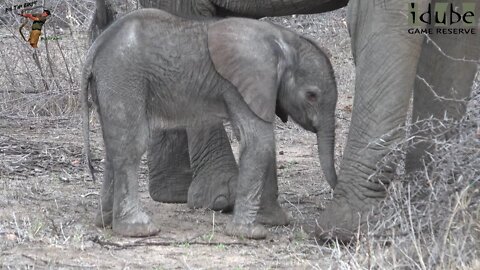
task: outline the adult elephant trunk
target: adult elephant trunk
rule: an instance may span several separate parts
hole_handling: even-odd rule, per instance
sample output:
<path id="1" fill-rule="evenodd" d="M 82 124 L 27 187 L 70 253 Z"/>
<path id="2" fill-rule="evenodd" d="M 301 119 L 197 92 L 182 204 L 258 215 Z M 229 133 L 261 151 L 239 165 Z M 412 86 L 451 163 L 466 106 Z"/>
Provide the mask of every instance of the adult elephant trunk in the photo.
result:
<path id="1" fill-rule="evenodd" d="M 217 7 L 216 16 L 238 16 L 254 18 L 259 18 L 269 16 L 282 16 L 294 14 L 309 14 L 320 13 L 334 10 L 346 6 L 349 0 L 272 0 L 268 1 L 248 0 L 210 0 Z"/>
<path id="2" fill-rule="evenodd" d="M 336 238 L 341 241 L 350 241 L 359 228 L 365 224 L 369 211 L 377 206 L 386 196 L 386 189 L 392 177 L 394 166 L 384 166 L 381 171 L 377 171 L 377 165 L 405 135 L 403 127 L 405 123 L 424 35 L 410 35 L 407 30 L 411 27 L 405 15 L 410 11 L 404 1 L 393 0 L 379 1 L 371 1 L 351 0 L 349 6 L 348 20 L 352 43 L 352 51 L 356 65 L 355 96 L 350 129 L 344 152 L 337 184 L 332 201 L 319 218 L 317 233 L 320 238 Z M 427 1 L 417 1 L 419 10 L 426 10 Z"/>
<path id="3" fill-rule="evenodd" d="M 117 14 L 116 10 L 114 6 L 110 0 L 96 0 L 96 7 L 92 22 L 91 21 L 89 32 L 89 44 L 93 43 L 98 36 L 116 19 Z"/>
<path id="4" fill-rule="evenodd" d="M 332 121 L 320 127 L 316 134 L 317 135 L 317 139 L 319 158 L 324 175 L 331 188 L 334 189 L 337 183 L 337 177 L 335 169 L 334 160 L 335 131 L 335 126 L 334 119 L 332 116 Z"/>

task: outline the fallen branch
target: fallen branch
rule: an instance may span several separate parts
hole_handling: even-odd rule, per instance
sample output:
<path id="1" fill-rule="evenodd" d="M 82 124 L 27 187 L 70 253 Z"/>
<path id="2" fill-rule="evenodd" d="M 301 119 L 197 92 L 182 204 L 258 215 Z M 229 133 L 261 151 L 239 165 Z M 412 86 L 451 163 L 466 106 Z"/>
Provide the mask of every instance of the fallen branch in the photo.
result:
<path id="1" fill-rule="evenodd" d="M 137 240 L 130 242 L 122 243 L 111 241 L 101 239 L 99 236 L 95 236 L 90 239 L 93 242 L 98 244 L 103 247 L 113 247 L 117 249 L 125 249 L 133 247 L 150 246 L 171 246 L 192 245 L 215 246 L 223 245 L 224 246 L 256 246 L 245 242 L 215 242 L 193 241 L 171 241 L 151 240 L 147 240 L 143 239 Z"/>
<path id="2" fill-rule="evenodd" d="M 82 268 L 80 269 L 89 268 L 97 268 L 97 266 L 87 265 L 79 265 L 64 263 L 58 262 L 54 260 L 50 260 L 44 259 L 37 257 L 31 256 L 27 254 L 22 254 L 22 256 L 35 262 L 40 262 L 45 265 L 50 267 L 55 266 L 65 267 L 70 268 Z"/>

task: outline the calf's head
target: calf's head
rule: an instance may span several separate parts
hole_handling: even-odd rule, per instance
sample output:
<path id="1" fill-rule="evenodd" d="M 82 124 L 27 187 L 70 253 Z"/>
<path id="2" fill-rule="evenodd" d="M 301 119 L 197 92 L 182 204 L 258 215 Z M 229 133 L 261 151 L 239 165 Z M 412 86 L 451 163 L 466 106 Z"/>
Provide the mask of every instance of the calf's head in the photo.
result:
<path id="1" fill-rule="evenodd" d="M 295 57 L 290 59 L 291 63 L 284 69 L 281 77 L 277 100 L 277 114 L 280 114 L 283 121 L 287 121 L 285 117 L 287 115 L 306 130 L 316 133 L 317 137 L 318 149 L 320 161 L 327 181 L 333 189 L 336 186 L 337 178 L 334 166 L 335 122 L 335 111 L 337 99 L 337 88 L 332 66 L 327 56 L 322 49 L 313 42 L 307 39 L 303 38 L 298 42 L 294 53 L 289 53 Z M 284 45 L 279 47 L 283 47 L 284 54 L 287 49 Z"/>
<path id="2" fill-rule="evenodd" d="M 276 112 L 284 122 L 289 116 L 305 129 L 316 133 L 320 160 L 327 181 L 333 189 L 337 182 L 334 164 L 335 110 L 337 98 L 337 90 L 332 67 L 326 54 L 313 42 L 292 32 L 268 23 L 245 19 L 234 18 L 222 20 L 210 25 L 208 32 L 208 47 L 211 59 L 217 72 L 235 86 L 251 110 L 260 118 L 268 122 L 273 122 Z"/>

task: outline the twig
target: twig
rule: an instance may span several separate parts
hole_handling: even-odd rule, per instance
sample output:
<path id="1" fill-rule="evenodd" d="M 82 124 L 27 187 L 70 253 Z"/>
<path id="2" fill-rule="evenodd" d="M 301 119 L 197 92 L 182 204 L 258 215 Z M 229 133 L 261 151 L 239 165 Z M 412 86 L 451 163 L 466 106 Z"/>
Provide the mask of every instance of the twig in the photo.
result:
<path id="1" fill-rule="evenodd" d="M 48 83 L 47 82 L 45 78 L 47 78 L 46 77 L 43 71 L 38 55 L 36 50 L 34 50 L 33 54 L 33 58 L 36 65 L 39 70 L 42 80 L 43 83 L 46 91 L 49 91 Z"/>
<path id="2" fill-rule="evenodd" d="M 444 56 L 453 61 L 458 61 L 475 63 L 479 64 L 480 62 L 480 60 L 479 59 L 475 60 L 475 59 L 460 58 L 456 58 L 451 56 L 444 52 L 438 44 L 434 41 L 432 39 L 428 34 L 424 34 L 425 38 L 426 36 L 427 43 L 432 43 L 435 48 Z"/>
<path id="3" fill-rule="evenodd" d="M 58 90 L 60 90 L 60 86 L 58 81 L 55 75 L 53 68 L 53 63 L 50 54 L 48 43 L 47 29 L 44 29 L 45 41 L 45 52 L 46 50 L 47 61 L 51 75 L 56 86 Z"/>
<path id="4" fill-rule="evenodd" d="M 302 219 L 306 219 L 305 218 L 303 214 L 298 207 L 291 202 L 285 197 L 283 199 L 289 204 L 295 208 L 296 210 L 300 215 Z"/>
<path id="5" fill-rule="evenodd" d="M 434 89 L 433 89 L 432 85 L 427 82 L 424 78 L 418 75 L 416 77 L 425 84 L 435 97 L 435 99 L 440 100 L 448 101 L 465 103 L 469 101 L 465 99 L 454 99 L 438 95 Z"/>
<path id="6" fill-rule="evenodd" d="M 96 195 L 94 196 L 98 196 L 100 194 L 97 192 L 89 192 L 91 193 L 87 193 L 79 196 L 83 197 L 81 198 L 85 198 L 91 196 L 92 196 Z"/>
<path id="7" fill-rule="evenodd" d="M 23 236 L 19 227 L 15 213 L 14 211 L 12 214 L 14 220 L 15 226 L 17 233 L 17 234 L 19 237 L 19 238 L 23 239 Z"/>
<path id="8" fill-rule="evenodd" d="M 9 79 L 12 86 L 13 87 L 15 87 L 15 83 L 14 76 L 12 72 L 12 69 L 9 67 L 8 62 L 3 52 L 3 50 L 1 50 L 0 54 L 2 57 L 2 61 L 3 61 L 5 66 L 5 70 L 7 71 L 9 75 L 8 79 Z"/>
<path id="9" fill-rule="evenodd" d="M 40 262 L 51 267 L 53 263 L 56 266 L 60 266 L 67 267 L 72 268 L 70 267 L 77 268 L 82 268 L 80 269 L 87 268 L 97 268 L 97 266 L 91 265 L 78 265 L 63 263 L 49 260 L 36 257 L 26 254 L 22 254 L 20 255 L 35 262 L 39 261 Z"/>
<path id="10" fill-rule="evenodd" d="M 69 81 L 71 85 L 72 88 L 74 84 L 74 82 L 73 77 L 71 73 L 70 68 L 69 66 L 62 48 L 58 40 L 55 40 L 55 42 L 64 62 L 66 70 L 69 76 Z M 57 34 L 56 30 L 54 28 L 54 33 Z"/>
<path id="11" fill-rule="evenodd" d="M 226 246 L 256 246 L 245 242 L 213 242 L 191 241 L 192 242 L 187 241 L 181 242 L 183 241 L 166 241 L 152 240 L 146 241 L 142 239 L 131 242 L 124 243 L 120 243 L 112 241 L 102 240 L 99 236 L 95 236 L 89 240 L 100 245 L 103 247 L 109 247 L 107 246 L 113 247 L 119 249 L 125 249 L 133 247 L 150 246 L 178 246 L 184 244 L 192 245 L 213 246 L 223 245 Z"/>
<path id="12" fill-rule="evenodd" d="M 452 209 L 452 213 L 448 221 L 445 231 L 444 238 L 442 244 L 442 249 L 444 249 L 447 244 L 448 238 L 449 234 L 450 236 L 450 231 L 455 217 L 457 214 L 460 207 L 461 201 L 464 197 L 467 191 L 469 190 L 470 186 L 466 186 L 461 192 L 460 194 L 457 193 L 455 197 L 456 197 L 456 201 L 453 211 Z"/>

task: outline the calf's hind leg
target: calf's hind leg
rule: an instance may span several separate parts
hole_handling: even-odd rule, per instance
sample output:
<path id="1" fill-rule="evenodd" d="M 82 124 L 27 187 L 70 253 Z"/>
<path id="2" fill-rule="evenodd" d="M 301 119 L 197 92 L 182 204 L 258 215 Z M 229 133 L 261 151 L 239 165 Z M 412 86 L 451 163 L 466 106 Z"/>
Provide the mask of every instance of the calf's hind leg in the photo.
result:
<path id="1" fill-rule="evenodd" d="M 99 99 L 103 134 L 105 145 L 106 154 L 105 167 L 105 180 L 111 180 L 112 183 L 104 183 L 102 191 L 102 198 L 109 200 L 113 199 L 112 216 L 112 228 L 115 233 L 125 236 L 139 237 L 153 235 L 159 231 L 152 222 L 148 214 L 144 211 L 140 205 L 138 193 L 138 169 L 141 157 L 146 150 L 148 134 L 148 127 L 145 112 L 146 111 L 138 108 L 146 108 L 141 99 L 131 98 L 127 100 L 117 93 L 119 95 L 111 95 L 106 98 L 99 95 Z M 105 214 L 108 214 L 108 204 L 101 204 L 100 212 L 105 221 Z M 129 92 L 132 93 L 140 93 L 143 91 L 139 90 Z"/>
<path id="2" fill-rule="evenodd" d="M 113 187 L 114 189 L 113 174 L 112 159 L 106 156 L 104 165 L 105 167 L 103 184 L 102 186 L 99 204 L 99 208 L 97 214 L 95 218 L 95 225 L 103 228 L 108 227 L 112 225 L 113 217 Z"/>

